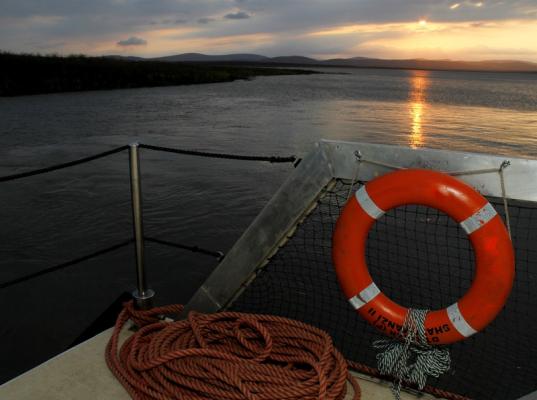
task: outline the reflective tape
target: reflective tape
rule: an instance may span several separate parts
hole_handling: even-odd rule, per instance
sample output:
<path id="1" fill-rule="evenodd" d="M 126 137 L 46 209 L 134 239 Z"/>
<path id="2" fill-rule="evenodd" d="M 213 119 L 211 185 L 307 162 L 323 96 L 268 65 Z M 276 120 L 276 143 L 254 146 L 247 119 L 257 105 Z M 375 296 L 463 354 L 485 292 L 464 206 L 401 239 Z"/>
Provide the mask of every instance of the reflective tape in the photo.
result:
<path id="1" fill-rule="evenodd" d="M 451 322 L 456 329 L 463 337 L 468 337 L 478 332 L 472 328 L 464 318 L 460 311 L 459 306 L 458 308 L 458 303 L 455 303 L 450 306 L 447 309 L 448 316 Z"/>
<path id="2" fill-rule="evenodd" d="M 380 292 L 380 290 L 373 281 L 370 285 L 360 292 L 360 297 L 367 303 L 374 299 Z"/>
<path id="3" fill-rule="evenodd" d="M 380 293 L 380 290 L 373 281 L 369 286 L 364 289 L 358 294 L 354 296 L 348 300 L 355 310 L 359 309 L 372 300 Z"/>
<path id="4" fill-rule="evenodd" d="M 385 212 L 377 206 L 367 193 L 366 187 L 364 184 L 360 189 L 356 191 L 355 196 L 357 201 L 363 210 L 373 219 L 377 219 L 385 213 Z"/>
<path id="5" fill-rule="evenodd" d="M 467 234 L 470 234 L 482 227 L 497 215 L 496 211 L 493 206 L 489 203 L 488 203 L 474 214 L 463 221 L 460 224 Z"/>
<path id="6" fill-rule="evenodd" d="M 365 304 L 359 296 L 360 295 L 356 295 L 348 300 L 352 307 L 356 310 L 360 309 L 361 307 L 365 305 Z"/>

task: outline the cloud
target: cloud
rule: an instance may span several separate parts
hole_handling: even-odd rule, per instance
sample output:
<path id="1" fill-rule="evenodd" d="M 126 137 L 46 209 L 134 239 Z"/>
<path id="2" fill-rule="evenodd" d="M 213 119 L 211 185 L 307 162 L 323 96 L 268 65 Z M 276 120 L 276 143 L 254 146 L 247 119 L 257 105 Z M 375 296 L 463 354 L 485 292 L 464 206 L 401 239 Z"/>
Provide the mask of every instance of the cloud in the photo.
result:
<path id="1" fill-rule="evenodd" d="M 246 19 L 251 18 L 251 15 L 248 13 L 244 11 L 239 11 L 235 13 L 229 13 L 224 16 L 224 18 L 229 19 Z"/>
<path id="2" fill-rule="evenodd" d="M 208 24 L 214 21 L 214 19 L 212 18 L 207 17 L 203 17 L 201 18 L 200 18 L 196 21 L 200 24 Z"/>
<path id="3" fill-rule="evenodd" d="M 116 45 L 123 46 L 136 46 L 147 45 L 147 41 L 141 38 L 140 38 L 133 36 L 125 40 L 118 41 Z"/>
<path id="4" fill-rule="evenodd" d="M 488 22 L 478 21 L 476 22 L 470 23 L 470 26 L 474 28 L 493 28 L 497 26 L 497 24 L 492 22 Z"/>

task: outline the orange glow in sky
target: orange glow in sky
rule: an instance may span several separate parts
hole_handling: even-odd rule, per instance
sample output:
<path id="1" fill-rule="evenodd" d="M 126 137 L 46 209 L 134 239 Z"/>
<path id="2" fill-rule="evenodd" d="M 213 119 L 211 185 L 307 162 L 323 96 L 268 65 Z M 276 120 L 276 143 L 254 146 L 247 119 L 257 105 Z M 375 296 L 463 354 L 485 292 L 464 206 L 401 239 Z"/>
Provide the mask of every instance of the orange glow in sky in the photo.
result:
<path id="1" fill-rule="evenodd" d="M 537 62 L 537 42 L 533 39 L 537 37 L 537 23 L 531 20 L 526 20 L 486 22 L 479 21 L 463 22 L 436 22 L 423 19 L 416 23 L 347 25 L 310 33 L 310 35 L 317 37 L 337 36 L 342 40 L 352 41 L 353 36 L 357 39 L 367 34 L 368 40 L 363 40 L 350 47 L 347 52 L 332 55 L 336 57 L 352 56 L 357 54 L 368 57 L 391 58 L 418 58 L 439 59 L 472 60 L 517 59 Z"/>

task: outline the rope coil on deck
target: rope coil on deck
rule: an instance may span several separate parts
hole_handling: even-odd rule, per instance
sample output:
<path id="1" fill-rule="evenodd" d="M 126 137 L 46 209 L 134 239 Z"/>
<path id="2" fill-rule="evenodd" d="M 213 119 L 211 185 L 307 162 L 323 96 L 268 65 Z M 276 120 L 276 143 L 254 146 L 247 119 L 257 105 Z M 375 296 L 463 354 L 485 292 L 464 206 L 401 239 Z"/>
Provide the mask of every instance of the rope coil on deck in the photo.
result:
<path id="1" fill-rule="evenodd" d="M 360 400 L 360 389 L 356 380 L 349 375 L 346 361 L 334 346 L 329 335 L 323 331 L 301 322 L 277 316 L 248 314 L 236 312 L 222 312 L 213 314 L 189 313 L 187 320 L 165 322 L 157 318 L 163 314 L 180 313 L 184 307 L 180 305 L 159 307 L 146 311 L 134 310 L 132 302 L 128 302 L 118 318 L 112 336 L 106 350 L 106 360 L 110 369 L 132 397 L 137 400 L 160 399 L 244 399 L 255 400 L 304 399 L 341 400 L 346 396 L 348 378 L 353 387 L 355 400 Z M 119 348 L 119 333 L 130 318 L 141 328 Z"/>

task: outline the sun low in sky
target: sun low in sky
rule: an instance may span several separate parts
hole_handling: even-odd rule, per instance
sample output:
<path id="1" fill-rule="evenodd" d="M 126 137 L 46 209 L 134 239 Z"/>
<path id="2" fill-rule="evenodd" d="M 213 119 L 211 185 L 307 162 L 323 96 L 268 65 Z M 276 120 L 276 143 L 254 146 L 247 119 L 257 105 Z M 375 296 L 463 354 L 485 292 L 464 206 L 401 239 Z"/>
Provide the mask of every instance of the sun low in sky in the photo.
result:
<path id="1" fill-rule="evenodd" d="M 340 57 L 414 58 L 480 60 L 518 59 L 537 62 L 537 0 L 489 0 L 485 1 L 415 0 L 219 0 L 101 0 L 94 2 L 75 2 L 71 0 L 2 0 L 0 4 L 0 51 L 70 54 L 81 53 L 94 55 L 117 54 L 150 57 L 192 52 L 211 54 L 254 53 L 270 56 L 287 55 L 303 55 L 322 59 Z"/>

